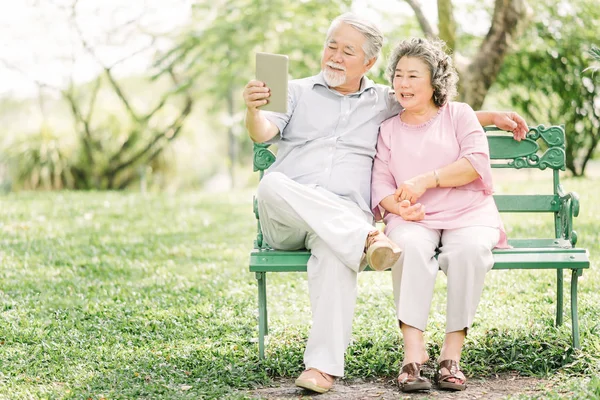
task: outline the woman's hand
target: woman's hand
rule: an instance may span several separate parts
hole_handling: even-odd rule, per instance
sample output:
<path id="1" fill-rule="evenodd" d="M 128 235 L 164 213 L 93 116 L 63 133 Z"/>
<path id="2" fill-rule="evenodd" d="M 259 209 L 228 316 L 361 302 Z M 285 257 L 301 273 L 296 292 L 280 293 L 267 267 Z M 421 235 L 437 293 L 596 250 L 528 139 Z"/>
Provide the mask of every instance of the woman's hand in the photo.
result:
<path id="1" fill-rule="evenodd" d="M 402 183 L 394 193 L 394 198 L 396 202 L 400 202 L 404 200 L 408 200 L 411 204 L 415 204 L 418 199 L 424 194 L 427 189 L 425 179 L 421 179 L 421 177 L 417 176 L 406 181 Z"/>
<path id="2" fill-rule="evenodd" d="M 412 205 L 409 200 L 403 200 L 397 204 L 398 210 L 397 214 L 407 221 L 419 221 L 424 219 L 425 215 L 425 206 L 419 203 Z"/>

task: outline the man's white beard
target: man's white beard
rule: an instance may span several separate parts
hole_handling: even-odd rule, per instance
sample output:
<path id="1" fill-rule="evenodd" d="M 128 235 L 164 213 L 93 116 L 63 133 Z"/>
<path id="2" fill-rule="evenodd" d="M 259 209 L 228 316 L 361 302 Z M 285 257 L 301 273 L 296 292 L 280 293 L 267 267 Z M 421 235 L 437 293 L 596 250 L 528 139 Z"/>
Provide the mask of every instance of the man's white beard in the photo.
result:
<path id="1" fill-rule="evenodd" d="M 323 75 L 324 79 L 328 86 L 333 87 L 338 87 L 342 85 L 346 82 L 346 75 L 345 71 L 337 70 L 339 71 L 333 71 L 326 67 L 323 70 Z"/>

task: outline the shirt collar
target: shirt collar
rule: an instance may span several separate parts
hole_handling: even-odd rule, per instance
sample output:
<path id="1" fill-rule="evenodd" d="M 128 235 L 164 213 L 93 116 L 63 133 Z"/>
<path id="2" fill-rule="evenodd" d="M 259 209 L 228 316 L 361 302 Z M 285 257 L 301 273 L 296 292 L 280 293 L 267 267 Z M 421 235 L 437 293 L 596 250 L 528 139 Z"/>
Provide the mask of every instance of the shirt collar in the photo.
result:
<path id="1" fill-rule="evenodd" d="M 365 91 L 369 89 L 374 87 L 374 82 L 365 76 L 363 76 L 359 90 L 351 95 L 361 95 Z M 321 72 L 315 76 L 315 80 L 313 86 L 318 85 L 322 86 L 334 92 L 339 94 L 338 92 L 330 88 L 326 83 L 323 76 L 323 72 Z"/>

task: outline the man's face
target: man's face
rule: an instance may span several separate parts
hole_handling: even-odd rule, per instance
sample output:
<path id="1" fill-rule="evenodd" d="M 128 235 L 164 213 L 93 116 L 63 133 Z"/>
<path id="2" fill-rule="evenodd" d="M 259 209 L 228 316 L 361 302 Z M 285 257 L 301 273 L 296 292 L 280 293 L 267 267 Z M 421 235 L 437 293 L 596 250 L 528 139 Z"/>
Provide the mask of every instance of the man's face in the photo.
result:
<path id="1" fill-rule="evenodd" d="M 375 62 L 375 57 L 365 65 L 365 54 L 363 48 L 366 40 L 364 36 L 350 25 L 341 22 L 332 33 L 325 46 L 321 62 L 321 66 L 326 83 L 331 87 L 351 90 L 356 91 L 360 85 L 360 80 Z"/>

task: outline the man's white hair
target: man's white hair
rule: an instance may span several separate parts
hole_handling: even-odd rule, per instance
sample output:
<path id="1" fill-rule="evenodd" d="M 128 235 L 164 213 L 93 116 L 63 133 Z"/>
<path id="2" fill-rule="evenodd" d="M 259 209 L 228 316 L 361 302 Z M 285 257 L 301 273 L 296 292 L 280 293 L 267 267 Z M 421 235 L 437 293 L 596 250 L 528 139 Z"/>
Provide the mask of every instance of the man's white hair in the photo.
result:
<path id="1" fill-rule="evenodd" d="M 348 12 L 336 17 L 332 22 L 328 30 L 325 45 L 327 46 L 333 33 L 340 23 L 344 23 L 350 25 L 364 36 L 366 40 L 363 46 L 363 50 L 365 54 L 365 59 L 364 63 L 367 64 L 373 57 L 378 57 L 382 47 L 384 38 L 382 33 L 376 25 L 370 21 Z"/>

